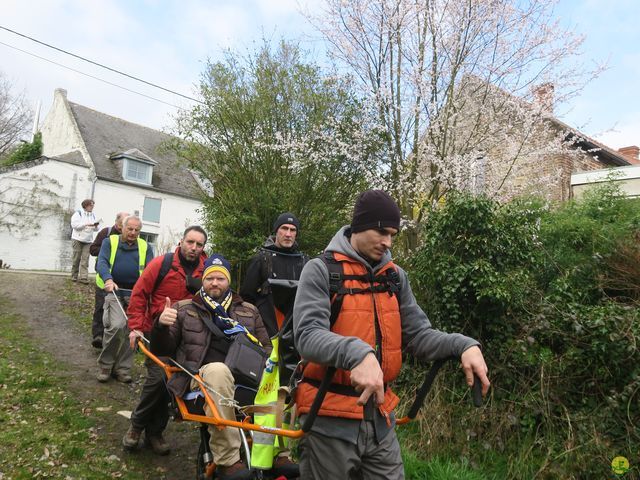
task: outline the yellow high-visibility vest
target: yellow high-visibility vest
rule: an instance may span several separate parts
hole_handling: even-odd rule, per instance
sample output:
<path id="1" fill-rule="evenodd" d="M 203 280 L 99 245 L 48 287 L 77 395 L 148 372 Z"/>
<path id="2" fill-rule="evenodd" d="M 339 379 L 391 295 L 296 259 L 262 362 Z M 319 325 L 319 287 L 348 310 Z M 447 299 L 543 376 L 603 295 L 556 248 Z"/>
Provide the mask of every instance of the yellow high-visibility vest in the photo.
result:
<path id="1" fill-rule="evenodd" d="M 278 360 L 278 339 L 277 335 L 271 339 L 273 348 L 262 376 L 259 388 L 254 401 L 254 405 L 271 407 L 262 412 L 254 411 L 254 424 L 266 427 L 271 427 L 288 429 L 290 415 L 288 411 L 283 417 L 283 412 L 276 411 L 283 408 L 283 402 L 278 402 L 279 397 L 282 393 L 280 387 Z M 275 456 L 282 450 L 286 450 L 289 438 L 255 431 L 253 435 L 253 441 L 251 455 L 251 468 L 267 470 L 272 468 Z M 282 416 L 281 422 L 277 419 Z"/>
<path id="2" fill-rule="evenodd" d="M 139 275 L 141 275 L 145 266 L 146 256 L 148 246 L 146 241 L 138 237 L 137 240 L 139 259 Z M 109 270 L 112 270 L 119 243 L 120 235 L 110 235 L 109 237 L 111 249 L 109 264 L 110 265 Z M 98 272 L 96 272 L 96 283 L 97 287 L 103 289 L 105 284 Z"/>

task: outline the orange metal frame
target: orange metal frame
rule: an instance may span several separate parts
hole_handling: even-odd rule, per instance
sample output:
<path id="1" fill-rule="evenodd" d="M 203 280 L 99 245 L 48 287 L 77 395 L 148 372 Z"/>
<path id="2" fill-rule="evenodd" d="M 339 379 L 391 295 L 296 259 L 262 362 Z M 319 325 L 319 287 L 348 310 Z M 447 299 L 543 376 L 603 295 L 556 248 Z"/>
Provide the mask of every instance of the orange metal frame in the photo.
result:
<path id="1" fill-rule="evenodd" d="M 248 430 L 294 438 L 299 438 L 304 435 L 304 431 L 260 426 L 252 423 L 248 417 L 243 421 L 228 420 L 220 416 L 215 403 L 212 399 L 203 382 L 202 378 L 197 374 L 193 376 L 200 385 L 206 402 L 212 413 L 212 416 L 199 415 L 190 413 L 183 399 L 176 397 L 175 400 L 182 419 L 189 421 L 195 421 L 215 426 L 216 428 L 221 429 L 228 427 L 239 428 L 243 430 Z M 141 351 L 164 370 L 168 380 L 173 375 L 181 371 L 180 368 L 168 365 L 161 360 L 146 348 L 142 341 L 138 341 L 138 345 Z"/>

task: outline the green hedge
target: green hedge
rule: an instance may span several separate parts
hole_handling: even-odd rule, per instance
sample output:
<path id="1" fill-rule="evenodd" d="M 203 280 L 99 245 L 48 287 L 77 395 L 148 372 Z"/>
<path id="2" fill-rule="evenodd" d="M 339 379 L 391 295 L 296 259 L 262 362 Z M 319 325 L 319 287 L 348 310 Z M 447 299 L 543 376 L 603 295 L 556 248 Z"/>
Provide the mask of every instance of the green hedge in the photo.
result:
<path id="1" fill-rule="evenodd" d="M 424 239 L 409 268 L 414 288 L 423 307 L 438 328 L 448 331 L 461 331 L 482 341 L 493 384 L 490 411 L 484 411 L 482 420 L 461 403 L 449 414 L 463 417 L 463 424 L 482 431 L 484 451 L 475 455 L 485 458 L 488 451 L 517 456 L 525 449 L 535 449 L 539 453 L 528 457 L 544 475 L 599 475 L 608 475 L 611 458 L 625 454 L 637 467 L 640 440 L 640 317 L 638 312 L 640 201 L 622 198 L 615 187 L 608 185 L 590 192 L 582 201 L 566 203 L 554 209 L 534 198 L 501 205 L 487 198 L 452 193 L 440 208 L 432 212 L 425 226 Z M 430 447 L 432 453 L 446 455 L 467 450 L 472 455 L 468 438 L 452 433 L 454 440 Z M 451 392 L 441 400 L 454 403 L 464 395 L 464 383 L 460 381 L 441 386 Z M 412 372 L 405 371 L 400 384 L 417 381 Z M 511 471 L 511 478 L 527 478 Z"/>

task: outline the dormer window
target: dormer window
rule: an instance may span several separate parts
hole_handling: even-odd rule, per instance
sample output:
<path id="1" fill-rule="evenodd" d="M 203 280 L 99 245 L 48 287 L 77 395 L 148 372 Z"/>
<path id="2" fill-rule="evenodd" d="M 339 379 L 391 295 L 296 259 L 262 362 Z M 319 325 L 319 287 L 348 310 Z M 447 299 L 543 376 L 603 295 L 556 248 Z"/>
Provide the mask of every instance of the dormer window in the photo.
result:
<path id="1" fill-rule="evenodd" d="M 152 165 L 128 158 L 125 158 L 123 167 L 124 173 L 124 179 L 130 181 L 151 184 L 152 174 Z"/>
<path id="2" fill-rule="evenodd" d="M 123 179 L 130 182 L 148 185 L 152 185 L 153 167 L 158 163 L 149 157 L 138 149 L 131 149 L 124 152 L 111 155 L 111 160 L 115 161 L 116 165 L 121 162 L 122 174 Z"/>

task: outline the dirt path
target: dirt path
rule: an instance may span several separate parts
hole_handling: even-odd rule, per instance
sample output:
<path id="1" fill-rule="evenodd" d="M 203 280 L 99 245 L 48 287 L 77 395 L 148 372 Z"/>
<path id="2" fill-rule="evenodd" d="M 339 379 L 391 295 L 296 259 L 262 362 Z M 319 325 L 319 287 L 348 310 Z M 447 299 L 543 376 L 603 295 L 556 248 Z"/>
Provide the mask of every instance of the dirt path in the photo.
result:
<path id="1" fill-rule="evenodd" d="M 173 448 L 168 457 L 159 457 L 153 454 L 150 449 L 144 448 L 134 453 L 124 453 L 120 442 L 130 422 L 116 412 L 133 410 L 137 402 L 145 371 L 137 360 L 132 373 L 134 383 L 127 385 L 112 381 L 103 385 L 95 380 L 97 351 L 90 346 L 90 327 L 84 327 L 76 320 L 63 313 L 64 298 L 62 294 L 65 288 L 74 288 L 79 296 L 92 299 L 83 303 L 82 314 L 90 318 L 93 310 L 86 307 L 92 304 L 94 287 L 72 283 L 64 277 L 48 275 L 0 271 L 0 295 L 11 302 L 11 309 L 33 328 L 34 338 L 44 349 L 66 368 L 68 389 L 89 412 L 108 408 L 106 415 L 95 415 L 98 431 L 98 440 L 104 448 L 105 454 L 118 456 L 123 462 L 136 461 L 149 466 L 149 478 L 173 480 L 195 478 L 195 458 L 199 439 L 195 423 L 170 423 L 164 435 Z"/>

